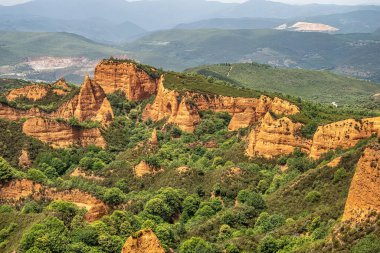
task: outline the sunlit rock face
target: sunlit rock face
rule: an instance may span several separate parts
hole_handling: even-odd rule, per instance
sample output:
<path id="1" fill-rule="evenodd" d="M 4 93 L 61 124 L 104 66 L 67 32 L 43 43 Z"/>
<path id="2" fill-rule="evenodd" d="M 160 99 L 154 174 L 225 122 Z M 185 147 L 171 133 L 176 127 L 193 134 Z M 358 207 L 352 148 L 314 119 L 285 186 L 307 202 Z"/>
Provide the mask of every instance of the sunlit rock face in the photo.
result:
<path id="1" fill-rule="evenodd" d="M 376 213 L 380 213 L 380 146 L 368 147 L 364 152 L 358 163 L 355 174 L 352 181 L 347 200 L 343 217 L 343 221 L 348 221 L 359 222 L 364 219 L 373 212 Z"/>
<path id="2" fill-rule="evenodd" d="M 226 112 L 233 116 L 229 126 L 229 130 L 233 131 L 250 126 L 254 123 L 263 118 L 266 113 L 271 111 L 277 114 L 291 115 L 299 113 L 299 108 L 287 101 L 277 98 L 272 99 L 265 96 L 258 98 L 252 98 L 232 97 L 197 93 L 195 92 L 187 92 L 183 94 L 173 90 L 166 89 L 164 86 L 164 76 L 162 76 L 158 84 L 158 90 L 156 98 L 152 104 L 148 104 L 143 113 L 143 119 L 146 120 L 150 119 L 154 121 L 158 121 L 167 118 L 167 122 L 175 124 L 182 130 L 188 132 L 193 132 L 200 121 L 199 112 L 210 110 L 216 112 Z"/>
<path id="3" fill-rule="evenodd" d="M 101 86 L 108 95 L 117 91 L 121 91 L 125 93 L 128 100 L 135 101 L 146 99 L 157 93 L 157 82 L 158 80 L 150 76 L 148 73 L 141 69 L 135 64 L 131 62 L 121 62 L 109 60 L 104 60 L 97 65 L 95 69 L 95 82 Z M 157 70 L 151 69 L 152 73 Z"/>
<path id="4" fill-rule="evenodd" d="M 248 139 L 248 146 L 245 153 L 250 157 L 258 157 L 273 158 L 278 156 L 291 154 L 296 148 L 300 148 L 304 152 L 308 153 L 311 145 L 311 141 L 299 136 L 299 132 L 303 124 L 293 123 L 289 118 L 283 117 L 285 118 L 276 119 L 268 112 L 257 127 L 250 132 Z"/>

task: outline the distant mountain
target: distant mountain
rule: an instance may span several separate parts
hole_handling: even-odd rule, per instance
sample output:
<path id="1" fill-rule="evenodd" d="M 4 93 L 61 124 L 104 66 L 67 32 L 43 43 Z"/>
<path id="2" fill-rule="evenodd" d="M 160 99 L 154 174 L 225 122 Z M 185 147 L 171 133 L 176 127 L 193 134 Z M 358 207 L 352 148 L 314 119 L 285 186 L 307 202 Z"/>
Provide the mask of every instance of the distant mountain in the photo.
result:
<path id="1" fill-rule="evenodd" d="M 321 33 L 307 33 L 271 30 L 204 30 L 172 30 L 153 33 L 131 43 L 126 44 L 124 48 L 135 58 L 149 64 L 177 70 L 207 64 L 241 62 L 259 62 L 281 67 L 313 69 L 324 69 L 365 79 L 380 81 L 380 37 L 369 34 L 334 35 Z"/>
<path id="2" fill-rule="evenodd" d="M 317 4 L 297 5 L 293 5 L 282 3 L 263 0 L 249 0 L 249 1 L 223 11 L 217 14 L 217 17 L 235 18 L 248 17 L 280 18 L 311 17 L 309 16 L 327 15 L 332 14 L 349 12 L 359 10 L 380 10 L 380 6 L 351 6 L 337 5 Z"/>
<path id="3" fill-rule="evenodd" d="M 356 11 L 347 13 L 327 15 L 322 16 L 310 17 L 304 18 L 303 21 L 313 22 L 317 22 L 327 24 L 331 26 L 339 28 L 339 33 L 371 33 L 375 31 L 380 25 L 380 10 L 360 10 Z"/>
<path id="4" fill-rule="evenodd" d="M 124 51 L 111 47 L 96 43 L 78 35 L 66 33 L 38 33 L 16 32 L 0 32 L 0 65 L 11 65 L 19 63 L 29 57 L 51 56 L 60 57 L 86 57 L 90 59 L 95 59 L 107 57 L 114 55 L 120 55 L 124 54 Z"/>
<path id="5" fill-rule="evenodd" d="M 262 18 L 217 18 L 213 19 L 203 20 L 191 23 L 184 24 L 180 24 L 175 28 L 180 29 L 270 29 L 278 26 L 286 22 L 286 19 Z"/>
<path id="6" fill-rule="evenodd" d="M 233 6 L 237 6 L 237 4 L 227 4 L 214 1 L 194 0 L 170 0 L 148 1 L 138 1 L 130 2 L 123 0 L 83 0 L 79 1 L 75 0 L 35 0 L 24 4 L 14 6 L 4 7 L 0 9 L 0 16 L 8 14 L 10 15 L 27 16 L 31 15 L 55 19 L 72 20 L 85 20 L 91 18 L 100 18 L 108 20 L 115 23 L 121 23 L 128 20 L 148 30 L 155 30 L 159 29 L 170 28 L 180 23 L 191 22 L 209 17 L 212 13 L 216 13 Z"/>
<path id="7" fill-rule="evenodd" d="M 373 33 L 380 25 L 380 11 L 372 10 L 359 10 L 359 11 L 337 14 L 326 15 L 310 17 L 304 17 L 285 19 L 261 18 L 218 18 L 198 21 L 196 22 L 178 25 L 176 28 L 181 29 L 269 29 L 277 27 L 285 23 L 289 27 L 299 22 L 319 23 L 328 25 L 339 29 L 338 33 Z"/>
<path id="8" fill-rule="evenodd" d="M 62 20 L 44 17 L 30 16 L 25 16 L 23 17 L 17 16 L 4 15 L 0 17 L 0 30 L 5 31 L 14 31 L 37 32 L 65 32 L 77 34 L 98 42 L 115 44 L 125 42 L 145 33 L 145 30 L 129 21 L 124 22 L 121 24 L 115 24 L 103 19 L 94 18 L 83 20 Z"/>

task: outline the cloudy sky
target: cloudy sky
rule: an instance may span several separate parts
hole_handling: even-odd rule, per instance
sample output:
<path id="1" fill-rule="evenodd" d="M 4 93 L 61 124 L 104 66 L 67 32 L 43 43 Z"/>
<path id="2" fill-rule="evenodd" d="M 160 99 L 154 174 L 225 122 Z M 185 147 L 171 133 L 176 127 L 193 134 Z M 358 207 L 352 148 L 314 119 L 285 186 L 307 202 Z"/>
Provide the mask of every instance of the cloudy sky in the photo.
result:
<path id="1" fill-rule="evenodd" d="M 380 0 L 271 0 L 274 1 L 297 4 L 314 3 L 323 3 L 328 4 L 326 3 L 347 4 L 379 4 L 380 6 Z M 28 0 L 0 0 L 0 4 L 3 5 L 12 5 L 20 3 L 30 1 Z M 217 1 L 224 2 L 243 2 L 246 0 L 219 0 Z"/>

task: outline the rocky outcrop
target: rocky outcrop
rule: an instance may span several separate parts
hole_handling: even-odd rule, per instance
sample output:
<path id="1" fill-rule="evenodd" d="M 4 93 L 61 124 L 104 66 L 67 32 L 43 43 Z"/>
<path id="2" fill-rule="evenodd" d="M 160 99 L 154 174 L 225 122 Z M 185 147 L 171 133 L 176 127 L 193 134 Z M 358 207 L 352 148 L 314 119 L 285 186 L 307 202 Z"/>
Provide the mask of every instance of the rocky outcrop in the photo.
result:
<path id="1" fill-rule="evenodd" d="M 152 230 L 142 230 L 144 231 L 140 231 L 135 235 L 128 238 L 121 252 L 122 253 L 165 253 L 165 251 L 161 245 L 161 244 L 159 240 Z"/>
<path id="2" fill-rule="evenodd" d="M 355 174 L 352 180 L 343 216 L 343 221 L 352 221 L 359 222 L 372 212 L 380 214 L 380 146 L 367 148 L 358 163 Z"/>
<path id="3" fill-rule="evenodd" d="M 32 162 L 29 157 L 29 153 L 28 150 L 24 149 L 21 151 L 21 155 L 19 157 L 19 161 L 18 165 L 22 168 L 27 168 L 31 166 Z"/>
<path id="4" fill-rule="evenodd" d="M 76 118 L 79 122 L 90 121 L 96 121 L 100 122 L 103 126 L 107 126 L 113 121 L 114 117 L 113 111 L 109 101 L 108 100 L 105 93 L 101 87 L 89 78 L 87 75 L 81 88 L 80 93 L 71 100 L 61 106 L 53 115 L 57 118 L 61 118 L 65 119 Z"/>
<path id="5" fill-rule="evenodd" d="M 95 82 L 99 84 L 104 90 L 108 94 L 113 93 L 120 90 L 125 93 L 128 100 L 135 101 L 149 98 L 156 93 L 157 89 L 157 80 L 151 77 L 148 73 L 141 69 L 134 63 L 125 61 L 120 61 L 104 60 L 98 64 L 95 69 Z M 151 71 L 155 72 L 156 70 L 152 68 Z"/>
<path id="6" fill-rule="evenodd" d="M 355 146 L 359 141 L 370 137 L 374 134 L 380 134 L 380 117 L 376 117 L 378 118 L 373 118 L 358 120 L 351 119 L 334 123 L 319 127 L 315 134 L 313 138 L 313 143 L 311 149 L 310 157 L 314 159 L 318 159 L 319 158 L 328 151 L 337 149 L 338 147 L 345 149 Z"/>
<path id="7" fill-rule="evenodd" d="M 105 179 L 105 178 L 97 176 L 92 173 L 89 174 L 83 171 L 79 168 L 77 168 L 69 175 L 72 177 L 79 177 L 90 180 L 99 181 L 104 181 Z"/>
<path id="8" fill-rule="evenodd" d="M 157 135 L 157 131 L 155 128 L 152 133 L 151 138 L 149 140 L 149 144 L 153 145 L 157 145 L 159 144 Z"/>
<path id="9" fill-rule="evenodd" d="M 177 124 L 183 131 L 192 132 L 200 120 L 199 111 L 203 111 L 210 110 L 216 112 L 227 112 L 233 116 L 229 129 L 234 130 L 247 127 L 247 125 L 252 124 L 262 118 L 269 110 L 280 115 L 290 115 L 299 113 L 299 108 L 287 101 L 277 98 L 272 99 L 265 96 L 258 98 L 253 98 L 231 97 L 207 94 L 203 94 L 192 92 L 187 92 L 181 95 L 178 91 L 169 90 L 164 87 L 164 75 L 159 81 L 157 96 L 155 100 L 152 104 L 148 104 L 143 113 L 143 119 L 146 120 L 150 119 L 154 121 L 158 121 L 167 118 L 169 123 Z"/>
<path id="10" fill-rule="evenodd" d="M 50 145 L 54 148 L 63 148 L 73 146 L 78 146 L 85 147 L 90 145 L 94 145 L 102 148 L 106 148 L 106 143 L 102 136 L 100 131 L 98 128 L 88 129 L 81 128 L 68 125 L 64 123 L 58 122 L 54 120 L 43 118 L 36 117 L 38 118 L 31 118 L 24 122 L 23 127 L 23 132 L 27 135 L 35 138 L 41 141 Z"/>
<path id="11" fill-rule="evenodd" d="M 86 208 L 88 211 L 85 216 L 85 219 L 90 222 L 94 221 L 100 218 L 105 215 L 108 211 L 108 207 L 101 201 L 89 194 L 76 189 L 69 191 L 59 191 L 54 188 L 49 188 L 42 185 L 26 179 L 20 180 L 15 180 L 8 183 L 4 185 L 0 185 L 0 199 L 4 201 L 11 201 L 17 202 L 23 199 L 28 197 L 37 200 L 43 199 L 56 200 L 61 200 L 71 202 L 81 208 Z"/>
<path id="12" fill-rule="evenodd" d="M 52 84 L 52 88 L 53 93 L 60 96 L 64 96 L 68 94 L 71 90 L 71 87 L 69 86 L 64 78 L 59 79 L 59 80 Z"/>
<path id="13" fill-rule="evenodd" d="M 142 161 L 138 164 L 138 165 L 134 167 L 134 172 L 135 176 L 140 178 L 146 176 L 146 175 L 150 175 L 158 173 L 162 171 L 162 169 L 155 168 L 147 163 L 148 162 Z"/>
<path id="14" fill-rule="evenodd" d="M 234 131 L 238 130 L 242 128 L 246 128 L 252 125 L 256 122 L 256 114 L 252 107 L 248 107 L 244 112 L 240 113 L 235 113 L 231 120 L 230 125 L 229 123 L 228 130 L 230 131 Z"/>
<path id="15" fill-rule="evenodd" d="M 3 119 L 11 121 L 19 121 L 19 120 L 28 118 L 33 117 L 44 117 L 48 115 L 48 114 L 42 111 L 38 108 L 37 107 L 27 110 L 16 109 L 0 102 L 0 118 Z"/>
<path id="16" fill-rule="evenodd" d="M 36 101 L 41 100 L 47 96 L 49 89 L 49 86 L 46 85 L 37 84 L 23 87 L 16 89 L 11 90 L 7 95 L 6 97 L 8 101 L 13 101 L 20 98 L 25 98 L 32 101 Z"/>
<path id="17" fill-rule="evenodd" d="M 250 157 L 257 157 L 272 158 L 277 156 L 290 154 L 297 148 L 299 148 L 305 152 L 309 151 L 311 143 L 310 141 L 299 136 L 299 132 L 303 124 L 293 123 L 289 118 L 283 117 L 285 118 L 276 119 L 268 112 L 257 127 L 249 133 L 248 142 L 248 146 L 245 153 Z"/>

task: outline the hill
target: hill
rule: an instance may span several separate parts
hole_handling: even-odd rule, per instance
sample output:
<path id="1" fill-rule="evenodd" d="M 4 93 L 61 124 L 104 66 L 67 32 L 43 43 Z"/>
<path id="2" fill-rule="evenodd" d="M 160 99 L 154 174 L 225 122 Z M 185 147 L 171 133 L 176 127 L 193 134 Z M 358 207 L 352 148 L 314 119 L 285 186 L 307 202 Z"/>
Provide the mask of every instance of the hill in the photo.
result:
<path id="1" fill-rule="evenodd" d="M 0 31 L 40 32 L 61 32 L 74 33 L 94 41 L 111 44 L 124 43 L 129 40 L 133 39 L 145 33 L 146 31 L 132 22 L 126 21 L 122 23 L 114 23 L 102 18 L 74 19 L 69 20 L 28 15 L 2 15 L 0 18 Z"/>
<path id="2" fill-rule="evenodd" d="M 353 12 L 333 14 L 328 15 L 300 17 L 283 19 L 267 18 L 219 18 L 203 20 L 191 23 L 183 24 L 178 25 L 176 28 L 181 29 L 272 29 L 286 23 L 288 27 L 298 22 L 302 22 L 321 23 L 335 27 L 339 29 L 338 33 L 372 33 L 377 29 L 380 21 L 380 11 L 376 10 L 359 10 Z"/>
<path id="3" fill-rule="evenodd" d="M 179 70 L 200 65 L 228 62 L 257 62 L 282 67 L 312 69 L 325 69 L 338 73 L 376 81 L 380 81 L 379 70 L 379 55 L 380 39 L 377 35 L 367 34 L 358 34 L 336 35 L 317 33 L 305 33 L 285 31 L 267 30 L 171 30 L 153 33 L 126 45 L 123 47 L 135 58 L 146 63 L 170 69 Z"/>
<path id="4" fill-rule="evenodd" d="M 380 85 L 373 83 L 354 79 L 336 75 L 326 71 L 315 71 L 275 68 L 267 65 L 263 65 L 252 63 L 242 63 L 240 64 L 222 64 L 198 67 L 186 70 L 190 72 L 195 72 L 206 76 L 210 76 L 252 89 L 264 91 L 276 92 L 299 97 L 311 101 L 330 104 L 335 101 L 338 105 L 368 106 L 369 103 L 374 103 L 373 96 L 380 92 Z M 380 104 L 376 105 L 380 109 Z"/>
<path id="5" fill-rule="evenodd" d="M 96 43 L 77 35 L 66 33 L 37 33 L 15 32 L 0 32 L 0 45 L 1 54 L 0 65 L 7 65 L 16 64 L 23 61 L 26 57 L 49 56 L 55 56 L 62 57 L 66 56 L 75 57 L 79 57 L 83 56 L 92 59 L 100 58 L 111 55 L 123 54 L 123 51 L 111 47 Z"/>

